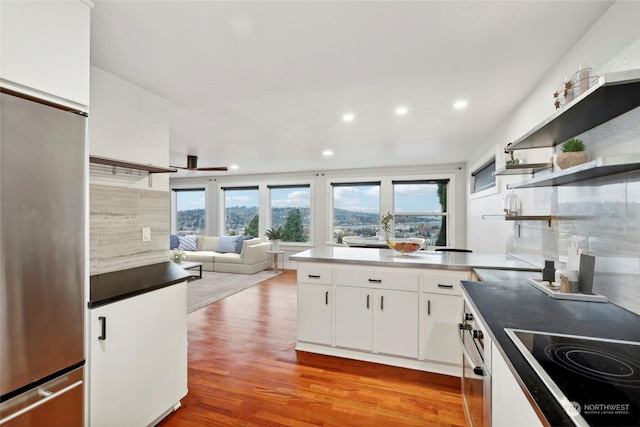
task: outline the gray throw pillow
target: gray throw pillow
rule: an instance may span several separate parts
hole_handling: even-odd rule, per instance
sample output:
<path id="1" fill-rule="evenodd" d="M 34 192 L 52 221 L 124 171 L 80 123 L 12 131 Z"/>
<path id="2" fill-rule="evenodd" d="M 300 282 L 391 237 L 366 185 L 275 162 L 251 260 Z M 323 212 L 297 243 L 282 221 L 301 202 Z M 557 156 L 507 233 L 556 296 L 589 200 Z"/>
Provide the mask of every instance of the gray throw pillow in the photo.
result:
<path id="1" fill-rule="evenodd" d="M 186 251 L 197 251 L 197 236 L 193 235 L 189 235 L 185 236 L 178 236 L 179 242 L 179 249 Z"/>
<path id="2" fill-rule="evenodd" d="M 237 240 L 242 236 L 229 236 L 221 235 L 219 238 L 218 245 L 215 252 L 222 253 L 230 253 L 235 252 L 236 244 Z"/>
<path id="3" fill-rule="evenodd" d="M 236 242 L 235 250 L 234 252 L 239 254 L 242 252 L 243 244 L 244 241 L 253 239 L 253 237 L 249 236 L 240 236 L 240 237 Z"/>

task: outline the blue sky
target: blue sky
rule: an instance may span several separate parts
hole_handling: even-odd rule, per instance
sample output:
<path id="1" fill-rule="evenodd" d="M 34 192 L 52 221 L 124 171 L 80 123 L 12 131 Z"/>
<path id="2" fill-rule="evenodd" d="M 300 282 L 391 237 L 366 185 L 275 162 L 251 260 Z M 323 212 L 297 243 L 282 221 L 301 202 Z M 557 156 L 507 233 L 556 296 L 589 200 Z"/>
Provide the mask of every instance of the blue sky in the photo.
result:
<path id="1" fill-rule="evenodd" d="M 394 208 L 396 213 L 409 212 L 441 212 L 441 208 L 438 200 L 436 184 L 394 184 Z M 379 185 L 370 186 L 340 186 L 334 187 L 334 208 L 379 214 L 380 206 Z M 272 206 L 277 207 L 310 207 L 310 188 L 275 188 L 271 190 Z M 227 207 L 245 206 L 250 207 L 258 207 L 259 190 L 225 190 L 225 203 Z M 183 191 L 177 192 L 177 205 L 178 211 L 205 208 L 205 191 Z"/>

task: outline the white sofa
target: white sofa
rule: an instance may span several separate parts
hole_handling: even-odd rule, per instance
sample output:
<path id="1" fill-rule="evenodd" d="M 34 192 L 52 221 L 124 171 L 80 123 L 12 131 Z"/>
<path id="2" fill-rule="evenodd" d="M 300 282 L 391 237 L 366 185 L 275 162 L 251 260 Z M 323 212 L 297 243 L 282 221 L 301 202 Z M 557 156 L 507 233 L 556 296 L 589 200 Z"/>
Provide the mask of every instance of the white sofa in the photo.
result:
<path id="1" fill-rule="evenodd" d="M 225 253 L 216 252 L 219 241 L 219 236 L 201 236 L 197 237 L 197 251 L 184 251 L 186 256 L 185 261 L 200 262 L 204 271 L 209 271 L 248 274 L 252 274 L 267 269 L 269 265 L 269 261 L 267 250 L 271 250 L 271 244 L 267 242 L 263 242 L 260 238 L 255 238 L 243 241 L 240 253 L 231 252 Z"/>

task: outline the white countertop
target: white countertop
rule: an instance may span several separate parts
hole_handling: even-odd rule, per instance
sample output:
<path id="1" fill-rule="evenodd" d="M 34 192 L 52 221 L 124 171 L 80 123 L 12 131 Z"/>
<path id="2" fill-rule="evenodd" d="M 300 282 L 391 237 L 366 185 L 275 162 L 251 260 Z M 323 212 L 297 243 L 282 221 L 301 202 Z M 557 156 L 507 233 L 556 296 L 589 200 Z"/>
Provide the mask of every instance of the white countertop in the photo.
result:
<path id="1" fill-rule="evenodd" d="M 291 255 L 288 259 L 300 262 L 313 262 L 381 266 L 423 268 L 432 268 L 456 270 L 468 270 L 474 268 L 480 268 L 508 270 L 540 271 L 540 267 L 528 263 L 508 255 L 502 254 L 491 254 L 421 251 L 408 255 L 402 255 L 390 249 L 381 249 L 321 246 Z"/>

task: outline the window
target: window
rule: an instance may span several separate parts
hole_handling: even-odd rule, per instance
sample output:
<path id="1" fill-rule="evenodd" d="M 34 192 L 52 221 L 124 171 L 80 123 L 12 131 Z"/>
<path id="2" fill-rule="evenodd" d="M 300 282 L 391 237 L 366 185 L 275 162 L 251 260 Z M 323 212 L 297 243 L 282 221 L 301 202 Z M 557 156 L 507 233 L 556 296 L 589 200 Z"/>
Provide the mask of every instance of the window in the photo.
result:
<path id="1" fill-rule="evenodd" d="M 247 187 L 223 188 L 224 194 L 224 224 L 223 226 L 225 235 L 245 235 L 258 237 L 259 194 L 258 187 Z"/>
<path id="2" fill-rule="evenodd" d="M 300 185 L 298 186 L 269 186 L 271 206 L 271 227 L 282 227 L 283 231 L 283 242 L 309 242 L 310 230 L 310 185 Z"/>
<path id="3" fill-rule="evenodd" d="M 495 156 L 491 161 L 485 164 L 471 174 L 471 178 L 472 183 L 471 188 L 471 193 L 474 194 L 482 191 L 496 186 L 496 179 L 493 173 L 495 170 Z"/>
<path id="4" fill-rule="evenodd" d="M 393 181 L 394 209 L 394 238 L 418 237 L 433 240 L 436 246 L 446 246 L 448 241 L 447 224 L 448 213 L 447 209 L 448 189 L 449 180 L 432 180 L 428 181 Z"/>
<path id="5" fill-rule="evenodd" d="M 206 215 L 205 202 L 206 200 L 204 187 L 194 189 L 173 189 L 174 199 L 173 219 L 174 229 L 174 234 L 182 235 L 201 234 L 206 234 Z"/>
<path id="6" fill-rule="evenodd" d="M 375 238 L 378 234 L 380 226 L 380 182 L 370 182 L 366 183 L 332 183 L 333 208 L 332 217 L 332 224 L 333 228 L 332 239 L 333 243 L 342 243 L 342 237 L 356 236 L 368 238 Z"/>

